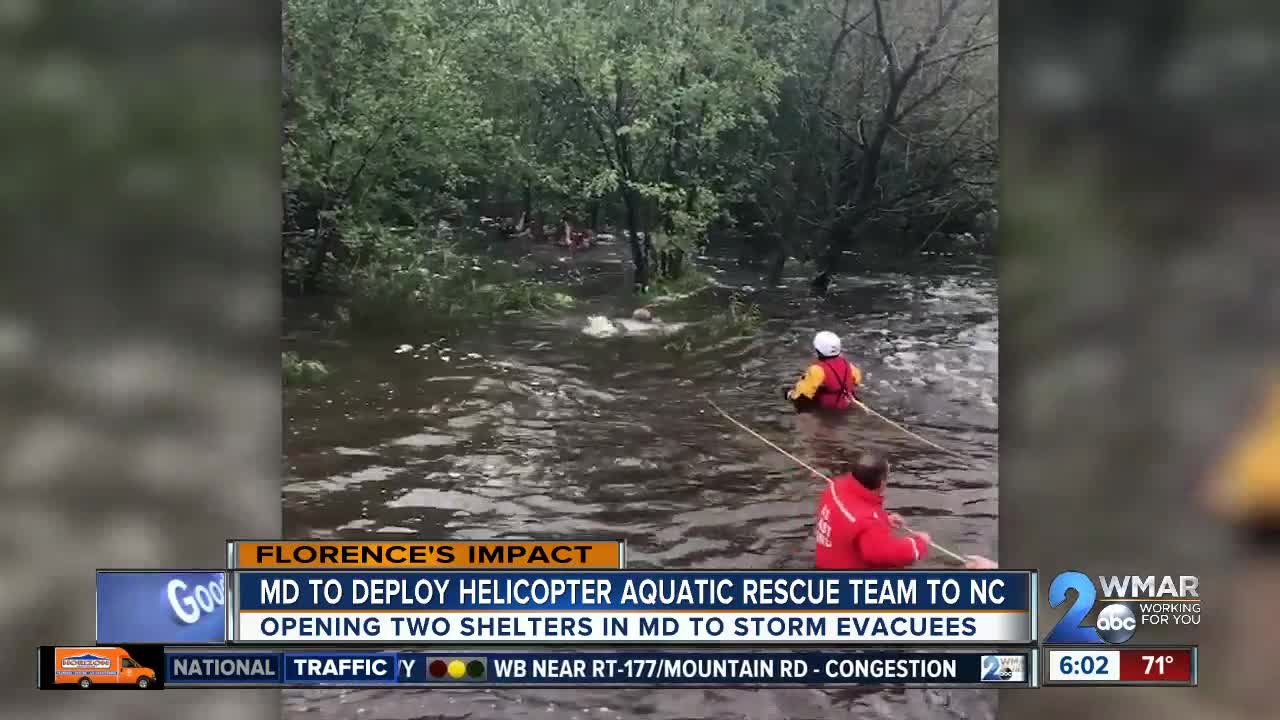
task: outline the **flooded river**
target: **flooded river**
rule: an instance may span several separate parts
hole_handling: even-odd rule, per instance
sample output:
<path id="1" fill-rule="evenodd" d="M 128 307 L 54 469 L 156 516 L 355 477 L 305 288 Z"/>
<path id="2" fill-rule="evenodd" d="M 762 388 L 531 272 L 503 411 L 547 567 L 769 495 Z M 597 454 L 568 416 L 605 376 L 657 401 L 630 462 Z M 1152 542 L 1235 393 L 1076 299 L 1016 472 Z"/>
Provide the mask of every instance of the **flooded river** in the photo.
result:
<path id="1" fill-rule="evenodd" d="M 636 305 L 626 294 L 620 248 L 604 246 L 574 260 L 580 303 L 554 317 L 500 323 L 448 339 L 428 334 L 386 342 L 337 344 L 298 336 L 291 348 L 331 366 L 332 380 L 286 397 L 288 474 L 284 490 L 284 528 L 289 538 L 623 538 L 631 567 L 710 569 L 812 568 L 812 517 L 822 483 L 708 408 L 704 395 L 757 431 L 824 471 L 835 472 L 854 449 L 869 447 L 888 453 L 894 466 L 887 504 L 943 545 L 960 552 L 995 555 L 997 506 L 997 311 L 994 275 L 988 268 L 933 262 L 933 269 L 843 278 L 826 302 L 811 300 L 799 272 L 770 292 L 758 291 L 759 276 L 726 263 L 714 273 L 722 286 L 685 303 L 680 316 L 663 320 L 693 320 L 721 311 L 733 290 L 760 306 L 766 321 L 755 337 L 677 351 L 661 338 L 630 335 L 602 338 L 583 332 L 591 316 L 628 317 Z M 458 691 L 369 689 L 285 692 L 286 717 L 315 718 L 493 720 L 528 718 L 591 720 L 706 718 L 991 718 L 995 693 L 945 690 L 546 690 Z M 833 422 L 795 415 L 780 397 L 810 358 L 809 340 L 818 329 L 833 329 L 843 336 L 847 354 L 868 375 L 863 399 L 873 408 L 970 460 L 940 454 L 861 413 Z M 944 567 L 948 560 L 934 558 L 925 566 Z"/>

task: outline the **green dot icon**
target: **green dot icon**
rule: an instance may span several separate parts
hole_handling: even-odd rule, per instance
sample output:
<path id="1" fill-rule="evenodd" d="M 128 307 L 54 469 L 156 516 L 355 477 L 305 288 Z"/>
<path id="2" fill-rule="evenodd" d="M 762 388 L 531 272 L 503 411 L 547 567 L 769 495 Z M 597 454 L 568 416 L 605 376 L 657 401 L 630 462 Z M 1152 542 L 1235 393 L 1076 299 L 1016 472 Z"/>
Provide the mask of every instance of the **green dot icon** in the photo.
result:
<path id="1" fill-rule="evenodd" d="M 485 673 L 485 664 L 479 660 L 471 660 L 466 667 L 468 677 L 475 679 L 478 679 L 483 677 Z"/>

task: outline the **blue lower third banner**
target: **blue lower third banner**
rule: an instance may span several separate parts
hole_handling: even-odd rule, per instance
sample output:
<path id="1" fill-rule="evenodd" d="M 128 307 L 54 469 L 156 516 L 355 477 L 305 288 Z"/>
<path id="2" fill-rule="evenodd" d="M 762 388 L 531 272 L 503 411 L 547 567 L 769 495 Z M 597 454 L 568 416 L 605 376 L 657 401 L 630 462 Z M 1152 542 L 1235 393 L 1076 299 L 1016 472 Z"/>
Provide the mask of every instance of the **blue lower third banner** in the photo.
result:
<path id="1" fill-rule="evenodd" d="M 868 651 L 625 651 L 453 652 L 217 650 L 166 649 L 164 688 L 200 687 L 431 686 L 439 687 L 516 686 L 722 687 L 774 685 L 807 686 L 918 685 L 941 686 L 1033 686 L 1038 675 L 1033 666 L 1035 655 L 1024 652 L 973 651 L 923 652 Z"/>
<path id="2" fill-rule="evenodd" d="M 962 572 L 914 571 L 853 572 L 819 571 L 590 571 L 559 572 L 537 571 L 293 572 L 237 572 L 232 575 L 234 605 L 228 641 L 239 644 L 336 646 L 345 644 L 418 645 L 618 646 L 699 645 L 779 646 L 863 644 L 869 646 L 917 644 L 991 646 L 1034 643 L 1036 636 L 1032 611 L 1036 575 L 1023 571 Z"/>

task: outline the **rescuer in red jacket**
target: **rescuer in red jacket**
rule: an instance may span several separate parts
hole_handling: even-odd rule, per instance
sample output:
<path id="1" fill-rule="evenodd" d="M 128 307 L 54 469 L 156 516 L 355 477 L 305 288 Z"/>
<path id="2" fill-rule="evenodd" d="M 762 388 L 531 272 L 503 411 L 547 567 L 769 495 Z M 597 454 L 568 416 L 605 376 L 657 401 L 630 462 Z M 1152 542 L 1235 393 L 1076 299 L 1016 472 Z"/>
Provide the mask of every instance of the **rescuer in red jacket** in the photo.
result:
<path id="1" fill-rule="evenodd" d="M 883 457 L 863 451 L 856 459 L 851 472 L 831 479 L 818 507 L 816 522 L 816 568 L 820 570 L 849 570 L 905 568 L 926 557 L 932 540 L 927 533 L 914 532 L 900 538 L 892 532 L 903 525 L 902 520 L 898 515 L 886 512 L 883 506 L 883 493 L 889 470 L 889 464 Z"/>

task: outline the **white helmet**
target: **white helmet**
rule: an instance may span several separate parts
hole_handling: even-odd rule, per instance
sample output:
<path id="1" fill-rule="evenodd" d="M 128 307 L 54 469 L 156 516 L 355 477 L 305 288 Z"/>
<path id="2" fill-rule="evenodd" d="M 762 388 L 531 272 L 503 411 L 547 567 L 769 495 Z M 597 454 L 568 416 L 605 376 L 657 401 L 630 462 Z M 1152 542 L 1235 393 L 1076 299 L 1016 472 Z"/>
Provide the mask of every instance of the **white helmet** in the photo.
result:
<path id="1" fill-rule="evenodd" d="M 842 354 L 841 338 L 833 332 L 823 331 L 816 334 L 813 341 L 813 347 L 818 354 L 823 357 L 832 357 Z"/>

